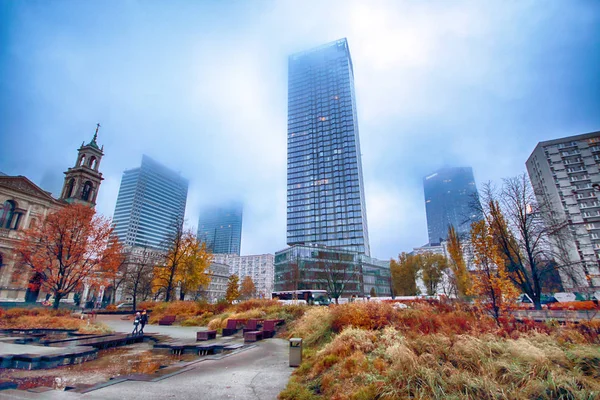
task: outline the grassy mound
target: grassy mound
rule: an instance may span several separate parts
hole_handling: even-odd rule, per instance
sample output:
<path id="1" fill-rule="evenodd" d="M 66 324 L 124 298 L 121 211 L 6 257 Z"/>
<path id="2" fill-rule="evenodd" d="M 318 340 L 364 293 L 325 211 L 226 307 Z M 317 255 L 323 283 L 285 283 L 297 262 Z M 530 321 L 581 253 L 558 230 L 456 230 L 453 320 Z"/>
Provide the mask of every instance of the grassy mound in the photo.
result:
<path id="1" fill-rule="evenodd" d="M 77 316 L 72 316 L 71 311 L 67 310 L 42 308 L 14 308 L 6 310 L 0 309 L 0 329 L 75 329 L 80 333 L 94 334 L 109 333 L 113 330 L 104 324 L 81 319 Z"/>
<path id="2" fill-rule="evenodd" d="M 437 399 L 600 399 L 600 324 L 589 323 L 578 325 L 563 326 L 531 322 L 502 321 L 500 327 L 491 319 L 464 308 L 416 304 L 412 309 L 398 310 L 387 304 L 371 302 L 345 305 L 329 308 L 310 308 L 291 328 L 290 335 L 303 337 L 305 346 L 304 362 L 294 373 L 287 387 L 280 395 L 280 399 L 402 399 L 406 398 Z"/>

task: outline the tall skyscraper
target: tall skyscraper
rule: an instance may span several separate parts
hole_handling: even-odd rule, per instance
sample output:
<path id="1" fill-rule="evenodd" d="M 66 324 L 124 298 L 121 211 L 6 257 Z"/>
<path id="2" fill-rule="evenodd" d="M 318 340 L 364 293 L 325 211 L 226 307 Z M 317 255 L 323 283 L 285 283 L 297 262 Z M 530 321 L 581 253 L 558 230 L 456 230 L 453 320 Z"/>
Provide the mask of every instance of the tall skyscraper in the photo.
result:
<path id="1" fill-rule="evenodd" d="M 554 252 L 563 263 L 568 263 L 567 267 L 558 269 L 564 287 L 571 290 L 586 291 L 591 287 L 596 288 L 600 287 L 600 200 L 600 131 L 591 133 L 551 140 L 538 143 L 526 163 L 528 173 L 539 203 L 548 205 L 555 217 L 560 221 L 564 221 L 569 234 L 564 233 L 562 241 L 553 243 Z"/>
<path id="2" fill-rule="evenodd" d="M 287 187 L 287 244 L 318 244 L 355 251 L 369 255 L 369 244 L 354 85 L 353 67 L 346 38 L 306 51 L 289 56 L 288 107 L 288 164 Z"/>
<path id="3" fill-rule="evenodd" d="M 453 225 L 459 235 L 469 235 L 471 223 L 483 219 L 480 208 L 473 203 L 478 201 L 478 194 L 473 174 L 472 167 L 459 167 L 457 168 L 443 168 L 423 179 L 429 240 L 430 245 L 447 239 L 449 224 Z"/>
<path id="4" fill-rule="evenodd" d="M 198 225 L 197 238 L 208 245 L 206 246 L 212 253 L 240 255 L 243 208 L 241 203 L 232 203 L 228 205 L 207 207 L 201 210 Z"/>
<path id="5" fill-rule="evenodd" d="M 177 224 L 183 224 L 188 188 L 188 181 L 175 172 L 158 163 L 147 156 L 143 154 L 141 167 L 125 171 L 122 178 L 114 214 L 115 231 L 121 242 L 127 245 L 161 248 L 167 238 L 177 230 Z"/>

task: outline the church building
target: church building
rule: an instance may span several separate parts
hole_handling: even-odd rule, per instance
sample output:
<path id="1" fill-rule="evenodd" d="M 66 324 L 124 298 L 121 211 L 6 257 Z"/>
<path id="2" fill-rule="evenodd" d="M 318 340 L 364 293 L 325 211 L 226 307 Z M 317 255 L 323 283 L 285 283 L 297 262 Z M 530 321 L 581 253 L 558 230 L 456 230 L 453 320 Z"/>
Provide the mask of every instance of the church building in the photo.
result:
<path id="1" fill-rule="evenodd" d="M 20 231 L 28 228 L 43 220 L 47 215 L 58 210 L 68 204 L 73 203 L 88 204 L 91 208 L 95 206 L 99 187 L 103 179 L 98 167 L 103 155 L 103 149 L 96 143 L 99 123 L 92 140 L 88 143 L 83 142 L 78 152 L 75 165 L 64 172 L 65 178 L 60 197 L 56 199 L 23 175 L 13 176 L 0 175 L 0 302 L 35 302 L 41 299 L 39 279 L 31 268 L 20 263 L 14 252 L 20 237 Z"/>

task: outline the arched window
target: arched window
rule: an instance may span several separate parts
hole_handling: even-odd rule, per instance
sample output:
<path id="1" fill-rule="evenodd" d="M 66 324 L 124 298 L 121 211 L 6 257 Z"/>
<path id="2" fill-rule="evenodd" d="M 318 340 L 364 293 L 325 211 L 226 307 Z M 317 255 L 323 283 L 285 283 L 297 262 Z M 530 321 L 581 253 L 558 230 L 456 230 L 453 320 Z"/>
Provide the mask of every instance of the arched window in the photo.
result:
<path id="1" fill-rule="evenodd" d="M 96 157 L 92 156 L 89 161 L 89 167 L 93 169 L 95 169 L 97 164 L 97 160 Z"/>
<path id="2" fill-rule="evenodd" d="M 71 198 L 72 196 L 75 182 L 74 178 L 71 178 L 68 184 L 67 189 L 65 195 L 66 198 Z"/>
<path id="3" fill-rule="evenodd" d="M 16 206 L 15 202 L 11 200 L 6 200 L 0 212 L 0 228 L 10 229 L 11 224 Z"/>
<path id="4" fill-rule="evenodd" d="M 79 162 L 78 166 L 86 165 L 85 164 L 85 162 L 86 156 L 87 155 L 83 154 L 80 159 Z"/>
<path id="5" fill-rule="evenodd" d="M 86 181 L 82 190 L 81 199 L 85 201 L 89 201 L 91 196 L 91 194 L 93 187 L 92 183 L 90 181 Z"/>

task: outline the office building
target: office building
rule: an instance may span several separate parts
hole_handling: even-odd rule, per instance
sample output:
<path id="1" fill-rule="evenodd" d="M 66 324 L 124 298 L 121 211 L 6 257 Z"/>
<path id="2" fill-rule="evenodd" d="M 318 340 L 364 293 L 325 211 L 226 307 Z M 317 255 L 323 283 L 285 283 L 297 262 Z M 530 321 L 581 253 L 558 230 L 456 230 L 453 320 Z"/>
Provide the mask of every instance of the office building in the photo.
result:
<path id="1" fill-rule="evenodd" d="M 483 218 L 478 202 L 478 194 L 472 170 L 469 166 L 458 168 L 444 168 L 427 176 L 423 180 L 429 241 L 430 244 L 438 244 L 447 239 L 449 225 L 453 225 L 460 236 L 466 239 L 469 235 L 471 224 Z"/>
<path id="2" fill-rule="evenodd" d="M 600 131 L 538 143 L 526 163 L 528 173 L 539 203 L 548 205 L 558 221 L 562 221 L 567 234 L 562 241 L 553 243 L 554 251 L 563 260 L 555 260 L 565 265 L 565 268 L 558 268 L 564 289 L 586 291 L 600 286 L 599 262 L 600 258 L 600 201 L 598 200 L 600 192 Z"/>
<path id="3" fill-rule="evenodd" d="M 188 188 L 188 181 L 175 172 L 144 155 L 140 167 L 125 171 L 122 177 L 113 220 L 115 225 L 115 232 L 118 236 L 120 241 L 125 245 L 158 248 L 164 247 L 166 240 L 177 231 L 179 225 L 183 224 Z"/>
<path id="4" fill-rule="evenodd" d="M 215 303 L 225 298 L 225 296 L 228 284 L 228 279 L 230 275 L 229 270 L 229 266 L 221 263 L 212 262 L 209 268 L 209 270 L 211 277 L 209 284 L 202 287 L 199 292 L 201 297 L 211 303 Z"/>
<path id="5" fill-rule="evenodd" d="M 270 298 L 274 287 L 274 258 L 273 254 L 266 254 L 241 256 L 229 254 L 213 254 L 213 263 L 219 263 L 228 265 L 230 275 L 236 274 L 240 279 L 240 285 L 246 276 L 251 277 L 256 289 L 256 293 L 259 298 Z"/>
<path id="6" fill-rule="evenodd" d="M 356 105 L 353 67 L 347 40 L 341 39 L 314 49 L 292 55 L 289 59 L 288 104 L 288 164 L 287 187 L 287 245 L 321 244 L 331 248 L 345 249 L 369 255 L 369 245 Z"/>
<path id="7" fill-rule="evenodd" d="M 225 206 L 209 206 L 201 210 L 198 225 L 197 237 L 201 241 L 206 243 L 207 247 L 212 253 L 240 255 L 242 224 L 243 207 L 241 203 L 233 203 Z"/>

